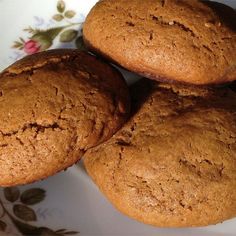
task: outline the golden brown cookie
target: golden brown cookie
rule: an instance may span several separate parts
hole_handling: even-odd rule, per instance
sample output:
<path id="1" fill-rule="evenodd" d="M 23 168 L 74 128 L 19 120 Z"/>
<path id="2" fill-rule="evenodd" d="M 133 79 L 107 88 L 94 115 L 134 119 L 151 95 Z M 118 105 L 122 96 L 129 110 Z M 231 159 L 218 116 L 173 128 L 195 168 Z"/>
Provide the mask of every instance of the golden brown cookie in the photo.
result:
<path id="1" fill-rule="evenodd" d="M 161 80 L 176 81 L 200 85 L 205 84 L 217 84 L 232 81 L 236 79 L 236 14 L 234 10 L 229 7 L 219 3 L 190 0 L 146 0 L 144 5 L 143 0 L 100 0 L 93 8 L 86 19 L 83 30 L 85 43 L 93 51 L 102 55 L 107 58 L 128 69 L 152 79 Z"/>
<path id="2" fill-rule="evenodd" d="M 86 150 L 110 138 L 121 126 L 125 121 L 129 112 L 129 96 L 127 86 L 120 73 L 110 66 L 100 61 L 93 56 L 76 50 L 64 49 L 44 52 L 29 56 L 17 62 L 4 71 L 0 76 L 0 170 L 0 186 L 9 186 L 30 183 L 47 177 L 70 166 L 79 160 Z"/>
<path id="3" fill-rule="evenodd" d="M 97 147 L 91 149 L 85 154 L 84 159 L 85 166 L 89 174 L 100 189 L 114 205 L 119 210 L 129 216 L 142 222 L 162 227 L 173 227 L 204 226 L 217 223 L 236 216 L 236 93 L 227 88 L 216 89 L 204 88 L 198 88 L 176 85 L 161 84 L 146 81 L 139 84 L 139 88 L 135 87 L 134 92 L 138 95 L 135 99 L 136 112 L 127 124 L 116 133 L 111 139 Z M 147 94 L 141 99 L 139 95 L 145 86 Z"/>

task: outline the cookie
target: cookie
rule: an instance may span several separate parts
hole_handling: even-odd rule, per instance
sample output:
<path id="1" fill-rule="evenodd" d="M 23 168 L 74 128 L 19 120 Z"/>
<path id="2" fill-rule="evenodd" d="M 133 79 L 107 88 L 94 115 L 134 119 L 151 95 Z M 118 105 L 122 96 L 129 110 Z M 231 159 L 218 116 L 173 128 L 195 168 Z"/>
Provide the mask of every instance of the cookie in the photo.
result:
<path id="1" fill-rule="evenodd" d="M 207 88 L 196 88 L 187 86 L 164 84 L 146 81 L 139 84 L 139 88 L 135 87 L 135 102 L 136 112 L 128 122 L 111 139 L 97 147 L 91 149 L 85 154 L 84 159 L 85 166 L 89 174 L 100 189 L 116 208 L 125 214 L 139 221 L 161 227 L 179 227 L 204 226 L 217 223 L 236 216 L 236 93 L 228 88 L 215 89 Z M 145 95 L 139 92 L 146 88 Z"/>
<path id="2" fill-rule="evenodd" d="M 27 57 L 17 62 L 0 74 L 0 170 L 0 186 L 9 186 L 30 183 L 50 176 L 70 166 L 79 160 L 88 149 L 99 144 L 111 137 L 121 126 L 125 121 L 129 112 L 129 95 L 127 86 L 121 74 L 115 69 L 92 56 L 78 50 L 60 49 L 40 53 Z"/>
<path id="3" fill-rule="evenodd" d="M 147 0 L 144 5 L 142 0 L 102 0 L 95 5 L 87 17 L 83 28 L 84 40 L 87 46 L 93 51 L 132 71 L 140 74 L 152 79 L 201 85 L 206 84 L 216 84 L 225 83 L 236 79 L 236 12 L 231 8 L 222 4 L 218 3 L 193 0 L 161 0 Z"/>

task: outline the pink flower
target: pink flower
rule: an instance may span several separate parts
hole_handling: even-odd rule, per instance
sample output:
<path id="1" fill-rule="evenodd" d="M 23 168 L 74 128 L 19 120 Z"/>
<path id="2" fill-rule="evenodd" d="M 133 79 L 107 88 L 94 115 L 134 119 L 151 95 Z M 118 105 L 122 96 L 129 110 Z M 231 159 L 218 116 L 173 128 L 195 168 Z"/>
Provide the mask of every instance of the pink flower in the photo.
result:
<path id="1" fill-rule="evenodd" d="M 41 45 L 37 42 L 33 40 L 30 40 L 26 42 L 25 41 L 24 48 L 25 53 L 29 54 L 33 54 L 40 51 L 40 49 Z"/>

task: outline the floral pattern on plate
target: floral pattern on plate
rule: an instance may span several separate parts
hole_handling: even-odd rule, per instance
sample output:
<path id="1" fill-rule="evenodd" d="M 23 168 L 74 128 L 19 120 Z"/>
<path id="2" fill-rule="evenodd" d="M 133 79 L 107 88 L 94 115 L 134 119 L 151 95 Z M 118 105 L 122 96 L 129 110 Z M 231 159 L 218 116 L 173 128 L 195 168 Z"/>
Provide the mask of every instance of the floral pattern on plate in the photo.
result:
<path id="1" fill-rule="evenodd" d="M 46 191 L 41 188 L 32 188 L 22 191 L 17 187 L 13 187 L 9 188 L 5 188 L 2 190 L 4 194 L 4 199 L 0 199 L 0 231 L 5 232 L 8 226 L 9 220 L 22 235 L 26 235 L 43 236 L 41 235 L 54 236 L 76 235 L 80 232 L 75 231 L 71 231 L 64 229 L 53 230 L 48 227 L 44 226 L 35 226 L 32 222 L 37 222 L 37 214 L 32 206 L 38 204 L 44 200 L 46 196 Z M 10 232 L 14 230 L 10 228 Z"/>
<path id="2" fill-rule="evenodd" d="M 82 27 L 83 19 L 79 22 L 71 22 L 71 19 L 76 16 L 76 11 L 72 10 L 66 8 L 66 4 L 63 0 L 59 0 L 56 7 L 57 13 L 53 15 L 48 24 L 49 25 L 53 24 L 54 26 L 56 23 L 56 26 L 45 29 L 41 29 L 36 26 L 29 26 L 23 30 L 30 35 L 25 39 L 21 37 L 13 43 L 12 48 L 24 52 L 22 53 L 15 53 L 21 57 L 25 54 L 31 54 L 35 53 L 49 49 L 53 46 L 55 39 L 58 38 L 60 43 L 69 44 L 73 43 L 73 47 L 83 50 L 84 48 L 82 36 Z M 45 20 L 39 17 L 35 17 L 37 24 L 41 25 Z M 58 22 L 63 23 L 63 25 L 58 26 Z M 80 27 L 76 30 L 75 27 Z"/>

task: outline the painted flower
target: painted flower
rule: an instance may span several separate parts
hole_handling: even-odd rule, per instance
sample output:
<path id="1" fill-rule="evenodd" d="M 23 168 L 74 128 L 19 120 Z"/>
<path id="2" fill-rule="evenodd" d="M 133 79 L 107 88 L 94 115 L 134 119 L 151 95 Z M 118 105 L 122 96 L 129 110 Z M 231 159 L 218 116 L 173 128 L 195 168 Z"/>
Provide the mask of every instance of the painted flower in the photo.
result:
<path id="1" fill-rule="evenodd" d="M 24 50 L 26 54 L 32 54 L 40 51 L 40 49 L 41 45 L 36 41 L 34 40 L 30 40 L 26 42 L 25 42 L 24 46 Z"/>
<path id="2" fill-rule="evenodd" d="M 32 36 L 29 41 L 25 42 L 24 45 L 24 51 L 28 54 L 32 54 L 41 51 L 43 51 L 51 47 L 53 39 L 51 38 L 49 34 L 48 35 L 49 29 L 48 31 L 42 32 L 37 33 Z"/>
<path id="3" fill-rule="evenodd" d="M 37 32 L 31 36 L 31 37 L 26 40 L 22 39 L 24 38 L 19 38 L 19 41 L 15 41 L 13 47 L 14 48 L 16 48 L 20 50 L 24 50 L 25 53 L 29 55 L 36 53 L 40 51 L 43 51 L 51 47 L 52 44 L 56 34 L 60 33 L 58 32 L 59 30 L 61 31 L 62 30 L 60 26 L 59 28 L 51 29 L 44 31 Z M 55 33 L 56 30 L 57 32 Z"/>

